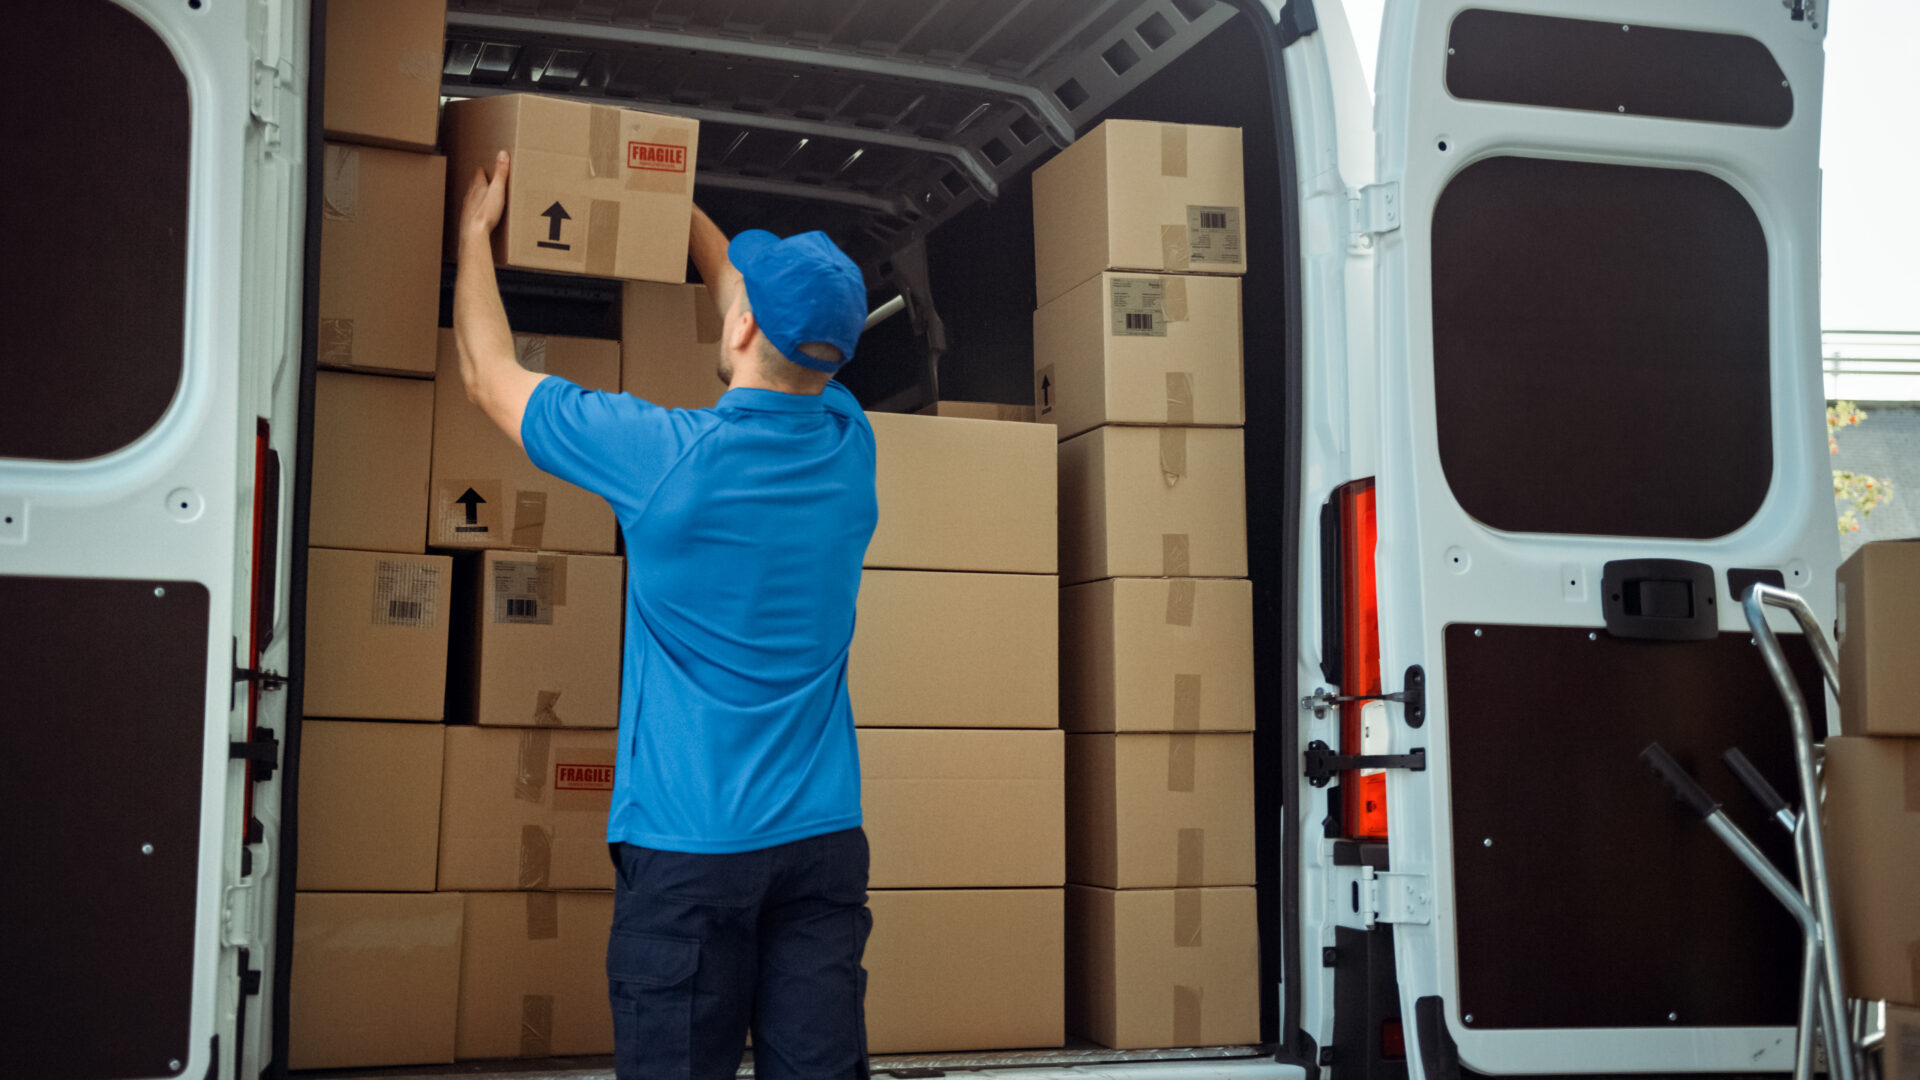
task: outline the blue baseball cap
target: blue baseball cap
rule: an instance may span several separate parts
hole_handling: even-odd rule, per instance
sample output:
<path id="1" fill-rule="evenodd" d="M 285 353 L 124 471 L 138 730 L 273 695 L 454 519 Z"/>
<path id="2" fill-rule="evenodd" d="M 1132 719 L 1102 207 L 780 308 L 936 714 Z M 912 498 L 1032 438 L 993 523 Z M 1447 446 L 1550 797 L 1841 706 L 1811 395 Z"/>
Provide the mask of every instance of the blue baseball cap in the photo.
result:
<path id="1" fill-rule="evenodd" d="M 729 244 L 728 258 L 743 276 L 751 310 L 762 334 L 784 357 L 806 368 L 831 374 L 840 367 L 801 353 L 799 345 L 816 341 L 838 348 L 843 363 L 851 359 L 866 318 L 866 291 L 861 271 L 823 232 L 813 231 L 782 239 L 765 230 L 747 230 L 737 235 Z"/>

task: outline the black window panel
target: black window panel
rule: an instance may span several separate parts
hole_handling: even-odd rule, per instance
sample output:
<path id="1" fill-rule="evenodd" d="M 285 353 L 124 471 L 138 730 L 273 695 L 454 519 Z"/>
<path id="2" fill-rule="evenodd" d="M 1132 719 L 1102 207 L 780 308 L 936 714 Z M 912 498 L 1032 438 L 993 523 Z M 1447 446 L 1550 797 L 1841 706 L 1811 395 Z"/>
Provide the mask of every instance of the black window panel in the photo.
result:
<path id="1" fill-rule="evenodd" d="M 0 200 L 0 273 L 8 292 L 0 329 L 0 457 L 66 460 L 96 458 L 134 441 L 157 424 L 175 395 L 183 368 L 189 133 L 187 82 L 166 45 L 140 19 L 108 0 L 74 0 L 56 4 L 10 5 L 7 27 L 13 52 L 12 98 L 0 118 L 0 140 L 10 148 L 6 200 Z M 77 56 L 110 78 L 76 78 L 73 63 Z"/>
<path id="2" fill-rule="evenodd" d="M 1768 491 L 1772 474 L 1769 365 L 1768 249 L 1761 226 L 1749 203 L 1728 184 L 1703 172 L 1501 156 L 1470 165 L 1448 184 L 1435 207 L 1432 229 L 1434 375 L 1440 460 L 1459 505 L 1484 525 L 1517 532 L 1707 539 L 1728 534 L 1753 517 Z"/>
<path id="3" fill-rule="evenodd" d="M 1795 105 L 1791 86 L 1766 46 L 1754 38 L 1738 35 L 1476 9 L 1460 12 L 1450 27 L 1445 76 L 1448 92 L 1463 99 L 1609 113 L 1779 128 L 1790 122 Z"/>
<path id="4" fill-rule="evenodd" d="M 1794 863 L 1789 835 L 1746 793 L 1720 755 L 1738 746 L 1779 791 L 1795 792 L 1793 755 L 1786 707 L 1745 631 L 1694 642 L 1623 640 L 1582 628 L 1451 625 L 1445 631 L 1460 1009 L 1481 1029 L 1791 1026 L 1796 1020 L 1801 940 L 1793 919 L 1700 820 L 1673 799 L 1638 756 L 1657 740 L 1719 800 L 1728 814 L 1790 877 Z M 1824 689 L 1812 653 L 1798 636 L 1782 635 L 1789 664 L 1823 731 Z"/>

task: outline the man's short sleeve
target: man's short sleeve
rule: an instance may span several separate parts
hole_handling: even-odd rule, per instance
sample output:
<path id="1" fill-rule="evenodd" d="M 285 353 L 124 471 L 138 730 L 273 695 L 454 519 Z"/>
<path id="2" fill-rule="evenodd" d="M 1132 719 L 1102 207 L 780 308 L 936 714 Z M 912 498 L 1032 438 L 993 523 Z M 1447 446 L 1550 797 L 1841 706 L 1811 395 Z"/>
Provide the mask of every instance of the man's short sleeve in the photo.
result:
<path id="1" fill-rule="evenodd" d="M 828 381 L 822 392 L 823 405 L 828 410 L 848 417 L 853 420 L 871 436 L 871 426 L 864 411 L 853 393 L 836 379 Z"/>
<path id="2" fill-rule="evenodd" d="M 534 464 L 552 475 L 606 498 L 623 521 L 636 514 L 662 473 L 676 458 L 685 440 L 670 411 L 627 394 L 586 390 L 563 378 L 550 375 L 535 387 L 520 426 L 523 445 Z"/>

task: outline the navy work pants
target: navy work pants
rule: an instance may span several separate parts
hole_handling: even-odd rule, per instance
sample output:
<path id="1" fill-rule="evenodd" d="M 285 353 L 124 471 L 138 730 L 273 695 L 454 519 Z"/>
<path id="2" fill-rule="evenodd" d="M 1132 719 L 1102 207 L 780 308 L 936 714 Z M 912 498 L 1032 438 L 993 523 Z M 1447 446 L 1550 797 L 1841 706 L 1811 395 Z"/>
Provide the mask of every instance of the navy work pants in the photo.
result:
<path id="1" fill-rule="evenodd" d="M 863 1001 L 867 976 L 860 963 L 872 922 L 866 905 L 869 858 L 864 830 L 855 828 L 752 852 L 714 855 L 666 852 L 627 844 L 611 845 L 617 871 L 616 904 L 607 961 L 619 1080 L 732 1080 L 740 1063 L 747 1035 L 752 1030 L 756 1080 L 863 1080 L 868 1075 Z"/>

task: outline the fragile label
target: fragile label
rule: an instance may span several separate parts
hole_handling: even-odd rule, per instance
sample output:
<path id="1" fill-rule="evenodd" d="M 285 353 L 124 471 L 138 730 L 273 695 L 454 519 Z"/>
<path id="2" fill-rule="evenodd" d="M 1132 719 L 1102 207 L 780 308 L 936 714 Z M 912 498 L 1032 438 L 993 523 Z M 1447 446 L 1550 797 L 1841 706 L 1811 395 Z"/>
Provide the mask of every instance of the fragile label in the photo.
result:
<path id="1" fill-rule="evenodd" d="M 1166 285 L 1164 279 L 1150 278 L 1115 277 L 1111 280 L 1112 336 L 1166 337 Z"/>
<path id="2" fill-rule="evenodd" d="M 493 622 L 538 625 L 552 625 L 554 600 L 552 569 L 532 560 L 500 559 L 494 563 L 492 572 L 494 589 Z"/>
<path id="3" fill-rule="evenodd" d="M 1237 206 L 1187 206 L 1187 226 L 1189 249 L 1189 263 L 1193 265 L 1242 265 L 1241 212 Z"/>
<path id="4" fill-rule="evenodd" d="M 629 141 L 627 148 L 627 166 L 631 169 L 682 173 L 686 171 L 687 147 L 660 143 L 637 141 Z"/>
<path id="5" fill-rule="evenodd" d="M 553 788 L 557 791 L 612 791 L 614 782 L 614 768 L 613 764 L 571 763 L 562 762 L 555 765 Z"/>
<path id="6" fill-rule="evenodd" d="M 430 629 L 437 625 L 438 567 L 422 563 L 383 559 L 377 561 L 375 569 L 372 620 L 374 625 Z"/>

